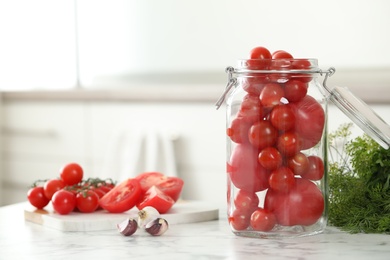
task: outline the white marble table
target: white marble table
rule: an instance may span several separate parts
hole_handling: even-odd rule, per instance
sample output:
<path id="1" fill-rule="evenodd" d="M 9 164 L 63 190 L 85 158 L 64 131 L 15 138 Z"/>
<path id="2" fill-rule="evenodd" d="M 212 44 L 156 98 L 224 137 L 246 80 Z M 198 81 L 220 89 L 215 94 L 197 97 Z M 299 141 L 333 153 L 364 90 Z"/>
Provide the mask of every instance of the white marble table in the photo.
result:
<path id="1" fill-rule="evenodd" d="M 187 224 L 172 225 L 164 235 L 159 237 L 152 237 L 145 233 L 139 232 L 130 237 L 124 237 L 115 230 L 107 231 L 79 232 L 64 232 L 49 228 L 25 221 L 23 215 L 24 203 L 0 207 L 0 259 L 68 259 L 141 259 L 246 259 L 302 259 L 341 259 L 346 260 L 371 259 L 390 259 L 390 235 L 347 234 L 334 228 L 328 228 L 324 234 L 294 239 L 261 239 L 237 237 L 229 229 L 226 218 L 215 221 Z"/>

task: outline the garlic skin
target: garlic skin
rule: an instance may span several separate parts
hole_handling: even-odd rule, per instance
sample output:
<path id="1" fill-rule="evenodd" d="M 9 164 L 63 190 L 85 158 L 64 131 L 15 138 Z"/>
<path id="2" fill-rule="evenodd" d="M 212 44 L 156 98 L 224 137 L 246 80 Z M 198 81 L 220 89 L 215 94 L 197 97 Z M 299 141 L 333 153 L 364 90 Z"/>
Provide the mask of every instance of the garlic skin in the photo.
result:
<path id="1" fill-rule="evenodd" d="M 147 206 L 138 212 L 138 224 L 140 228 L 145 228 L 145 227 L 147 224 L 155 219 L 160 217 L 160 213 L 153 207 L 149 206 Z"/>
<path id="2" fill-rule="evenodd" d="M 165 219 L 161 218 L 157 218 L 147 223 L 145 227 L 145 231 L 154 236 L 159 236 L 166 232 L 168 228 L 168 223 Z"/>
<path id="3" fill-rule="evenodd" d="M 136 220 L 131 218 L 128 218 L 121 222 L 122 223 L 117 224 L 117 228 L 120 233 L 125 236 L 130 236 L 134 234 L 137 230 L 138 228 L 138 224 Z"/>

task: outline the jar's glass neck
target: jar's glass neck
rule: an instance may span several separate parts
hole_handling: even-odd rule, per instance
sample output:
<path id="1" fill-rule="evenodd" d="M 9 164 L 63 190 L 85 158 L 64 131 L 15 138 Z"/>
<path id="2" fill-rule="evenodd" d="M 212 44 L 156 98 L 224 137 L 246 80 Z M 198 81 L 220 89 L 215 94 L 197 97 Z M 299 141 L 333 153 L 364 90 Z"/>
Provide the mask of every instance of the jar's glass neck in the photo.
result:
<path id="1" fill-rule="evenodd" d="M 318 66 L 318 59 L 244 59 L 242 60 L 238 60 L 237 66 L 234 70 L 234 72 L 239 73 L 276 73 L 281 71 L 289 73 L 294 73 L 298 72 L 305 73 L 317 73 L 321 72 Z"/>

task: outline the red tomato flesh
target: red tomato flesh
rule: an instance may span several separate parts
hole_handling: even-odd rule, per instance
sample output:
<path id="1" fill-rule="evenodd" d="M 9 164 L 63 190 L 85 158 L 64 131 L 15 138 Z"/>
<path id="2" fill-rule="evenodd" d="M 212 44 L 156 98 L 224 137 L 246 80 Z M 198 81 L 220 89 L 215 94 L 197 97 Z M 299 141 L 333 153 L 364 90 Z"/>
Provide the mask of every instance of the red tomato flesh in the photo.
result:
<path id="1" fill-rule="evenodd" d="M 142 193 L 142 192 L 138 179 L 131 178 L 122 182 L 118 185 L 113 188 L 102 197 L 99 201 L 99 205 L 104 209 L 112 213 L 121 213 L 129 210 L 135 206 L 139 199 Z"/>
<path id="2" fill-rule="evenodd" d="M 137 203 L 137 208 L 140 210 L 148 206 L 150 206 L 154 208 L 161 214 L 163 214 L 167 212 L 171 209 L 175 202 L 170 196 L 166 195 L 159 189 L 155 186 L 152 186 L 144 195 L 142 199 Z"/>
<path id="3" fill-rule="evenodd" d="M 147 192 L 152 186 L 155 186 L 165 194 L 171 197 L 175 202 L 179 199 L 182 189 L 184 185 L 184 181 L 178 177 L 167 176 L 159 172 L 144 172 L 134 178 L 139 181 L 141 189 L 143 193 Z"/>

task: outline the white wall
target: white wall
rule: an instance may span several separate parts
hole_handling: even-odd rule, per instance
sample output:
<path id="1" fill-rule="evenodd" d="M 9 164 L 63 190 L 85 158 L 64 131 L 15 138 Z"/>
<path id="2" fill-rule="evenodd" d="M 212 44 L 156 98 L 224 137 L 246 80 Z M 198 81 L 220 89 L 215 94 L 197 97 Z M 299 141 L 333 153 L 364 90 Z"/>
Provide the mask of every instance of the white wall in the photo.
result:
<path id="1" fill-rule="evenodd" d="M 184 1 L 176 0 L 108 1 L 80 0 L 78 4 L 80 18 L 79 21 L 81 78 L 83 83 L 88 85 L 100 76 L 113 76 L 138 73 L 189 71 L 222 71 L 227 65 L 235 65 L 236 59 L 247 58 L 251 48 L 260 45 L 268 47 L 272 51 L 283 49 L 290 51 L 295 57 L 308 58 L 318 58 L 321 67 L 352 68 L 390 67 L 390 35 L 388 31 L 390 2 L 385 0 L 346 0 L 342 1 L 334 0 L 324 1 L 314 0 L 274 0 L 270 1 L 258 0 L 235 1 L 231 0 L 213 0 Z M 102 19 L 102 16 L 109 17 L 115 16 L 115 19 Z"/>
<path id="2" fill-rule="evenodd" d="M 59 168 L 64 164 L 72 161 L 76 161 L 83 165 L 87 176 L 94 177 L 99 176 L 104 165 L 111 134 L 123 129 L 132 134 L 144 129 L 153 129 L 174 133 L 179 137 L 174 143 L 178 175 L 185 180 L 185 188 L 182 195 L 184 199 L 206 200 L 224 205 L 226 200 L 226 177 L 225 168 L 226 164 L 225 135 L 225 113 L 224 109 L 216 111 L 212 102 L 171 103 L 149 102 L 135 102 L 130 104 L 121 102 L 74 102 L 6 101 L 4 105 L 4 126 L 6 130 L 2 152 L 4 163 L 3 179 L 6 183 L 4 193 L 7 199 L 3 203 L 11 203 L 25 200 L 27 188 L 34 180 L 57 177 Z M 331 105 L 329 109 L 329 131 L 335 130 L 342 122 L 349 122 L 348 118 Z M 374 105 L 376 112 L 390 123 L 390 105 Z M 118 173 L 113 167 L 107 176 L 117 179 Z M 124 164 L 119 159 L 124 153 L 118 152 L 109 155 L 118 158 L 118 164 Z M 134 157 L 128 156 L 126 166 L 137 162 Z M 122 144 L 131 148 L 137 144 L 131 142 Z M 354 132 L 359 134 L 362 132 L 356 127 Z"/>

